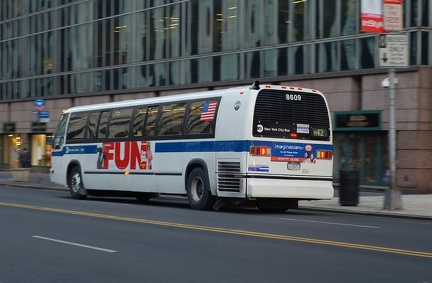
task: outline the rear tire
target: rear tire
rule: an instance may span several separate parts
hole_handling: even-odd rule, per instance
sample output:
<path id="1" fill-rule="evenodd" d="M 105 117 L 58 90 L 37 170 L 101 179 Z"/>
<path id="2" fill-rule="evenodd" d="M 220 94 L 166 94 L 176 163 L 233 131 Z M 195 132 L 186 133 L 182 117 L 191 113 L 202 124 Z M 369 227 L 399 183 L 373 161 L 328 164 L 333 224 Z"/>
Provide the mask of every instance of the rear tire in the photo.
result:
<path id="1" fill-rule="evenodd" d="M 85 191 L 83 183 L 81 171 L 79 167 L 74 167 L 71 171 L 70 175 L 69 176 L 68 182 L 70 193 L 72 198 L 77 199 L 85 199 L 87 196 L 81 192 Z"/>
<path id="2" fill-rule="evenodd" d="M 199 167 L 192 170 L 188 177 L 187 182 L 187 195 L 189 204 L 192 209 L 199 210 L 211 210 L 215 202 L 215 197 L 211 194 L 209 182 L 207 176 L 202 168 Z"/>

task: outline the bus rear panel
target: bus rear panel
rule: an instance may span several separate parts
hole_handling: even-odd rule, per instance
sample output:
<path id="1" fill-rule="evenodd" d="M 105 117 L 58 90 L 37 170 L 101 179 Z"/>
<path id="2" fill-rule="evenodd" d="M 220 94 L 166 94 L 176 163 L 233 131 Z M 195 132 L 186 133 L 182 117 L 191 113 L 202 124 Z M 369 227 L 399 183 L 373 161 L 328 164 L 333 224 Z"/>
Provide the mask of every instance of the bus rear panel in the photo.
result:
<path id="1" fill-rule="evenodd" d="M 322 94 L 317 91 L 311 90 L 307 92 L 300 88 L 282 88 L 278 89 L 266 88 L 258 92 L 254 110 L 252 129 L 252 140 L 247 164 L 248 168 L 247 195 L 253 198 L 266 197 L 308 199 L 329 199 L 333 197 L 332 176 L 332 168 L 333 164 L 332 151 L 331 123 L 327 104 Z"/>

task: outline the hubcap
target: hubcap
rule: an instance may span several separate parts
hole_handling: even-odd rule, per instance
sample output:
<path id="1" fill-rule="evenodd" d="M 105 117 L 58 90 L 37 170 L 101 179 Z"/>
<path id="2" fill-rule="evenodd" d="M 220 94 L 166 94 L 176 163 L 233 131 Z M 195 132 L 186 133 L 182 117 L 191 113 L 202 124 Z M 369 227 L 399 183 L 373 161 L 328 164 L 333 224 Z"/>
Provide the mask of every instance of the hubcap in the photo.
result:
<path id="1" fill-rule="evenodd" d="M 74 192 L 78 192 L 80 188 L 81 182 L 81 178 L 79 173 L 75 173 L 72 177 L 71 184 L 71 188 Z"/>
<path id="2" fill-rule="evenodd" d="M 204 188 L 203 183 L 201 179 L 202 178 L 196 177 L 193 182 L 192 185 L 192 191 L 191 189 L 193 199 L 196 201 L 197 201 L 201 200 L 204 190 Z"/>

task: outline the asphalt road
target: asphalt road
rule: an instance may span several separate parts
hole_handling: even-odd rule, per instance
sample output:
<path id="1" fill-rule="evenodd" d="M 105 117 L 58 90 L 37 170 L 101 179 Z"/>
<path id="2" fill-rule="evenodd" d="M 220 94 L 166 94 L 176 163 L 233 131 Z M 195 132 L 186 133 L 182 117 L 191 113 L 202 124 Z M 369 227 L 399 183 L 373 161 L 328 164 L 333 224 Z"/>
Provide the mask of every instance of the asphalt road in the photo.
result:
<path id="1" fill-rule="evenodd" d="M 216 212 L 205 212 L 191 210 L 184 199 L 164 199 L 143 205 L 132 199 L 113 199 L 91 198 L 81 201 L 70 199 L 68 192 L 0 187 L 0 283 L 34 282 L 252 282 L 432 282 L 432 221 L 426 221 L 301 210 L 293 210 L 280 214 L 264 214 L 255 209 L 226 209 Z"/>

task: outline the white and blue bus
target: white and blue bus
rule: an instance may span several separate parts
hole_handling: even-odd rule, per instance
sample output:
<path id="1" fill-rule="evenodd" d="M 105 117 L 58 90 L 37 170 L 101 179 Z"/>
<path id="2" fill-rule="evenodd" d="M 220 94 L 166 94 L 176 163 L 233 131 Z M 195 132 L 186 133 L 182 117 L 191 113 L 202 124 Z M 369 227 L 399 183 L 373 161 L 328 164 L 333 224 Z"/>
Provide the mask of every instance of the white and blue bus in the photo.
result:
<path id="1" fill-rule="evenodd" d="M 82 199 L 88 196 L 128 196 L 144 202 L 162 195 L 186 195 L 190 207 L 199 210 L 216 210 L 225 204 L 252 204 L 264 211 L 284 211 L 290 208 L 298 208 L 298 200 L 312 200 L 331 199 L 333 195 L 332 169 L 333 165 L 332 126 L 328 104 L 323 94 L 319 90 L 277 85 L 260 85 L 257 81 L 250 87 L 240 87 L 227 89 L 73 107 L 63 112 L 53 139 L 52 164 L 50 171 L 51 181 L 69 188 L 72 198 Z"/>

